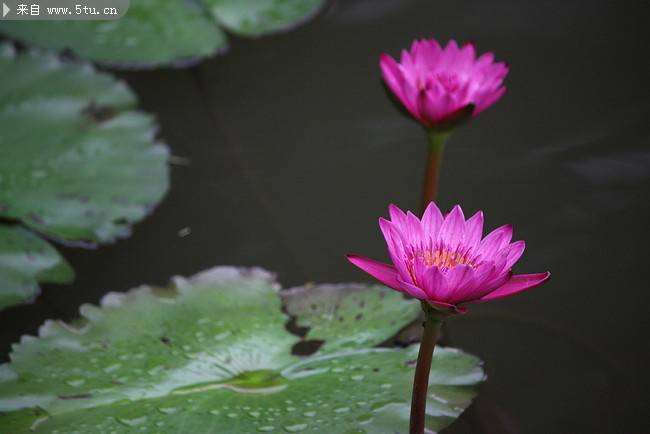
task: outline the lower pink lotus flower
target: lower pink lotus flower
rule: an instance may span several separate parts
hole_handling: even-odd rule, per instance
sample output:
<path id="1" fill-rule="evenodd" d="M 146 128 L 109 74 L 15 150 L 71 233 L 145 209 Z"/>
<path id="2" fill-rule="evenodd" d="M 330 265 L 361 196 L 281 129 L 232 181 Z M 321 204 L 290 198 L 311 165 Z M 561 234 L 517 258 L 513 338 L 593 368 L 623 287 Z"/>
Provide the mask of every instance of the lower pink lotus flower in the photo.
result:
<path id="1" fill-rule="evenodd" d="M 494 55 L 489 52 L 478 57 L 474 45 L 470 43 L 459 47 L 453 39 L 442 49 L 435 39 L 414 40 L 410 51 L 403 50 L 399 64 L 388 54 L 381 54 L 380 65 L 384 82 L 418 122 L 427 128 L 439 126 L 446 128 L 456 120 L 470 114 L 475 116 L 499 100 L 506 90 L 502 83 L 509 70 L 505 63 L 494 63 Z"/>
<path id="2" fill-rule="evenodd" d="M 431 201 L 420 220 L 410 212 L 406 214 L 393 204 L 389 206 L 390 221 L 380 218 L 379 224 L 385 238 L 393 265 L 354 255 L 347 255 L 349 261 L 388 286 L 427 302 L 435 308 L 464 313 L 464 304 L 488 301 L 515 294 L 543 283 L 550 278 L 550 272 L 514 276 L 511 270 L 523 253 L 525 246 L 523 241 L 511 242 L 512 229 L 510 225 L 501 226 L 482 239 L 483 215 L 480 211 L 466 221 L 460 206 L 456 205 L 444 218 L 437 206 Z"/>

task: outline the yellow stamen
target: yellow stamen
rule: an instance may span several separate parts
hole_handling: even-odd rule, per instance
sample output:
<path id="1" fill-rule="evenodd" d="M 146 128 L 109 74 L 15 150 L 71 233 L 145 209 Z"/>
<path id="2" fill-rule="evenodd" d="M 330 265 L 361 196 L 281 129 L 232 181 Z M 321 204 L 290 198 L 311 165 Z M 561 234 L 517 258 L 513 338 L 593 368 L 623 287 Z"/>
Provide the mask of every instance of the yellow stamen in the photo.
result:
<path id="1" fill-rule="evenodd" d="M 406 259 L 406 265 L 414 284 L 417 285 L 417 281 L 414 266 L 416 260 L 421 260 L 424 265 L 428 268 L 434 266 L 438 267 L 441 271 L 445 271 L 456 266 L 463 265 L 468 265 L 474 268 L 478 267 L 479 263 L 476 258 L 471 255 L 469 250 L 463 251 L 458 247 L 454 251 L 441 244 L 434 248 L 430 247 L 423 250 L 419 249 L 413 249 L 412 253 Z"/>

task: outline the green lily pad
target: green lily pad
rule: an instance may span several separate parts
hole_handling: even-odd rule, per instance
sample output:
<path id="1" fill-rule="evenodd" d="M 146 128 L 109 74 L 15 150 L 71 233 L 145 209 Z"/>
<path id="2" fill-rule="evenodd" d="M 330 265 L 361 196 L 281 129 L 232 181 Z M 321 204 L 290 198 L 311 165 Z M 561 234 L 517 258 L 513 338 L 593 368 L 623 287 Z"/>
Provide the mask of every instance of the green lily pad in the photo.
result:
<path id="1" fill-rule="evenodd" d="M 39 291 L 38 282 L 59 283 L 67 283 L 73 279 L 73 271 L 66 262 L 51 245 L 31 232 L 19 226 L 0 224 L 0 309 L 32 299 Z"/>
<path id="2" fill-rule="evenodd" d="M 287 313 L 297 318 L 296 326 L 308 328 L 305 340 L 324 340 L 324 345 L 318 350 L 322 353 L 342 350 L 349 348 L 370 347 L 378 345 L 389 337 L 394 335 L 407 324 L 419 316 L 421 309 L 420 305 L 412 299 L 407 299 L 400 294 L 384 286 L 378 285 L 370 287 L 358 284 L 340 284 L 336 285 L 321 285 L 316 287 L 296 288 L 281 292 L 281 296 L 287 308 Z M 367 314 L 371 317 L 364 318 Z"/>
<path id="3" fill-rule="evenodd" d="M 310 18 L 318 12 L 324 3 L 322 0 L 204 0 L 220 24 L 230 31 L 243 36 L 257 36 L 289 29 L 301 23 Z"/>
<path id="4" fill-rule="evenodd" d="M 209 16 L 202 5 L 197 2 L 184 0 L 135 0 L 130 2 L 130 6 L 126 15 L 118 20 L 104 21 L 4 21 L 0 23 L 0 31 L 14 38 L 39 47 L 58 50 L 69 49 L 82 58 L 104 63 L 137 68 L 172 63 L 187 63 L 198 58 L 213 55 L 219 50 L 225 48 L 226 42 L 225 35 Z"/>
<path id="5" fill-rule="evenodd" d="M 103 298 L 100 307 L 85 305 L 81 308 L 82 319 L 73 325 L 50 321 L 41 328 L 38 338 L 26 337 L 14 347 L 10 363 L 0 366 L 0 426 L 11 433 L 177 433 L 181 432 L 208 433 L 302 432 L 307 433 L 406 433 L 408 422 L 410 391 L 417 346 L 402 348 L 375 348 L 366 344 L 386 340 L 395 329 L 413 320 L 417 315 L 404 315 L 392 326 L 381 326 L 381 316 L 404 307 L 400 294 L 387 293 L 381 300 L 387 305 L 377 308 L 377 287 L 355 286 L 330 292 L 327 285 L 293 293 L 284 308 L 299 316 L 294 320 L 305 325 L 307 318 L 319 337 L 342 341 L 340 329 L 328 323 L 338 320 L 301 314 L 299 296 L 312 296 L 326 304 L 356 305 L 363 315 L 345 347 L 339 344 L 305 358 L 291 353 L 302 338 L 286 331 L 290 317 L 285 314 L 272 274 L 259 269 L 215 268 L 187 279 L 175 278 L 170 288 L 141 287 L 122 294 L 110 293 Z M 456 350 L 440 348 L 435 353 L 431 373 L 428 427 L 435 431 L 447 425 L 468 406 L 484 376 L 479 359 Z M 371 340 L 361 335 L 372 333 Z"/>
<path id="6" fill-rule="evenodd" d="M 256 36 L 290 28 L 313 16 L 325 0 L 172 0 L 131 0 L 129 10 L 123 18 L 110 21 L 0 21 L 0 31 L 21 41 L 40 47 L 58 50 L 68 49 L 82 58 L 118 67 L 138 68 L 165 65 L 181 65 L 193 63 L 199 59 L 225 50 L 228 42 L 221 26 L 242 35 Z"/>
<path id="7" fill-rule="evenodd" d="M 17 54 L 9 44 L 0 45 L 0 73 L 4 79 L 0 83 L 0 145 L 3 153 L 0 159 L 0 218 L 17 222 L 51 238 L 70 244 L 90 246 L 128 236 L 131 225 L 145 217 L 162 198 L 168 187 L 167 148 L 154 140 L 156 127 L 152 117 L 133 109 L 136 102 L 134 95 L 125 84 L 106 74 L 96 72 L 90 65 L 73 62 L 64 62 L 53 55 L 35 51 Z M 0 244 L 0 255 L 7 255 L 0 272 L 2 300 L 0 307 L 29 300 L 38 292 L 37 282 L 66 282 L 72 280 L 72 272 L 51 246 L 20 229 L 4 227 L 2 237 L 11 238 L 12 246 Z M 60 264 L 61 274 L 44 272 Z M 26 260 L 34 257 L 34 252 L 38 252 L 38 261 Z"/>
<path id="8" fill-rule="evenodd" d="M 167 148 L 155 142 L 155 125 L 152 116 L 133 110 L 136 98 L 123 83 L 106 74 L 96 72 L 87 64 L 61 62 L 55 56 L 34 52 L 18 55 L 7 45 L 0 47 L 0 73 L 3 79 L 0 85 L 0 142 L 4 155 L 0 162 L 0 216 L 22 221 L 26 225 L 51 237 L 69 242 L 104 243 L 130 235 L 130 224 L 143 218 L 165 193 L 168 185 Z"/>

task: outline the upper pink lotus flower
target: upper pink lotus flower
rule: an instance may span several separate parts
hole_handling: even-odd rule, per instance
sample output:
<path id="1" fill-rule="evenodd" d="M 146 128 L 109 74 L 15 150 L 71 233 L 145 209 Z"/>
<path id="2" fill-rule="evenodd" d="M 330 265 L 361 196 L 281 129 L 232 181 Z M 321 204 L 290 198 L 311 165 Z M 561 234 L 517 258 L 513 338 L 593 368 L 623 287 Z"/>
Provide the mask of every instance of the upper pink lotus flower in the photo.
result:
<path id="1" fill-rule="evenodd" d="M 384 82 L 414 117 L 427 128 L 449 124 L 455 120 L 471 113 L 475 116 L 496 102 L 506 92 L 502 84 L 508 72 L 508 67 L 504 62 L 493 63 L 494 55 L 490 51 L 477 58 L 474 45 L 469 43 L 459 48 L 455 41 L 451 40 L 443 50 L 435 39 L 414 40 L 410 52 L 403 49 L 400 64 L 387 54 L 381 54 L 380 65 Z"/>
<path id="2" fill-rule="evenodd" d="M 406 214 L 394 205 L 389 205 L 390 221 L 380 218 L 379 224 L 387 243 L 390 256 L 394 266 L 355 255 L 348 255 L 349 261 L 388 286 L 422 300 L 439 309 L 449 309 L 463 314 L 465 304 L 486 301 L 511 295 L 539 285 L 549 279 L 551 273 L 513 275 L 511 269 L 523 253 L 525 246 L 523 240 L 511 243 L 512 229 L 510 225 L 501 226 L 482 239 L 483 215 L 480 211 L 466 221 L 460 206 L 456 205 L 445 218 L 436 205 L 431 201 L 420 220 L 410 212 Z"/>

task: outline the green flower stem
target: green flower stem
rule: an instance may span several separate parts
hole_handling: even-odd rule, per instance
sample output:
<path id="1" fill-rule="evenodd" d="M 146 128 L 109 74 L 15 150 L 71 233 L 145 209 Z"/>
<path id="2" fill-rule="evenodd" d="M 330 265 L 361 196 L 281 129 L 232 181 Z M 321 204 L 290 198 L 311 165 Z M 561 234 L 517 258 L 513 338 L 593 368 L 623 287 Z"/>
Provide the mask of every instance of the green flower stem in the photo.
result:
<path id="1" fill-rule="evenodd" d="M 450 130 L 441 131 L 432 129 L 427 131 L 428 141 L 428 152 L 427 163 L 423 185 L 422 194 L 422 211 L 424 211 L 429 203 L 436 200 L 440 171 L 443 155 L 445 143 L 450 134 Z"/>
<path id="2" fill-rule="evenodd" d="M 445 315 L 433 308 L 423 301 L 422 304 L 425 315 L 424 327 L 422 339 L 419 350 L 414 379 L 412 395 L 409 434 L 424 434 L 425 423 L 427 392 L 433 352 L 440 333 Z"/>

